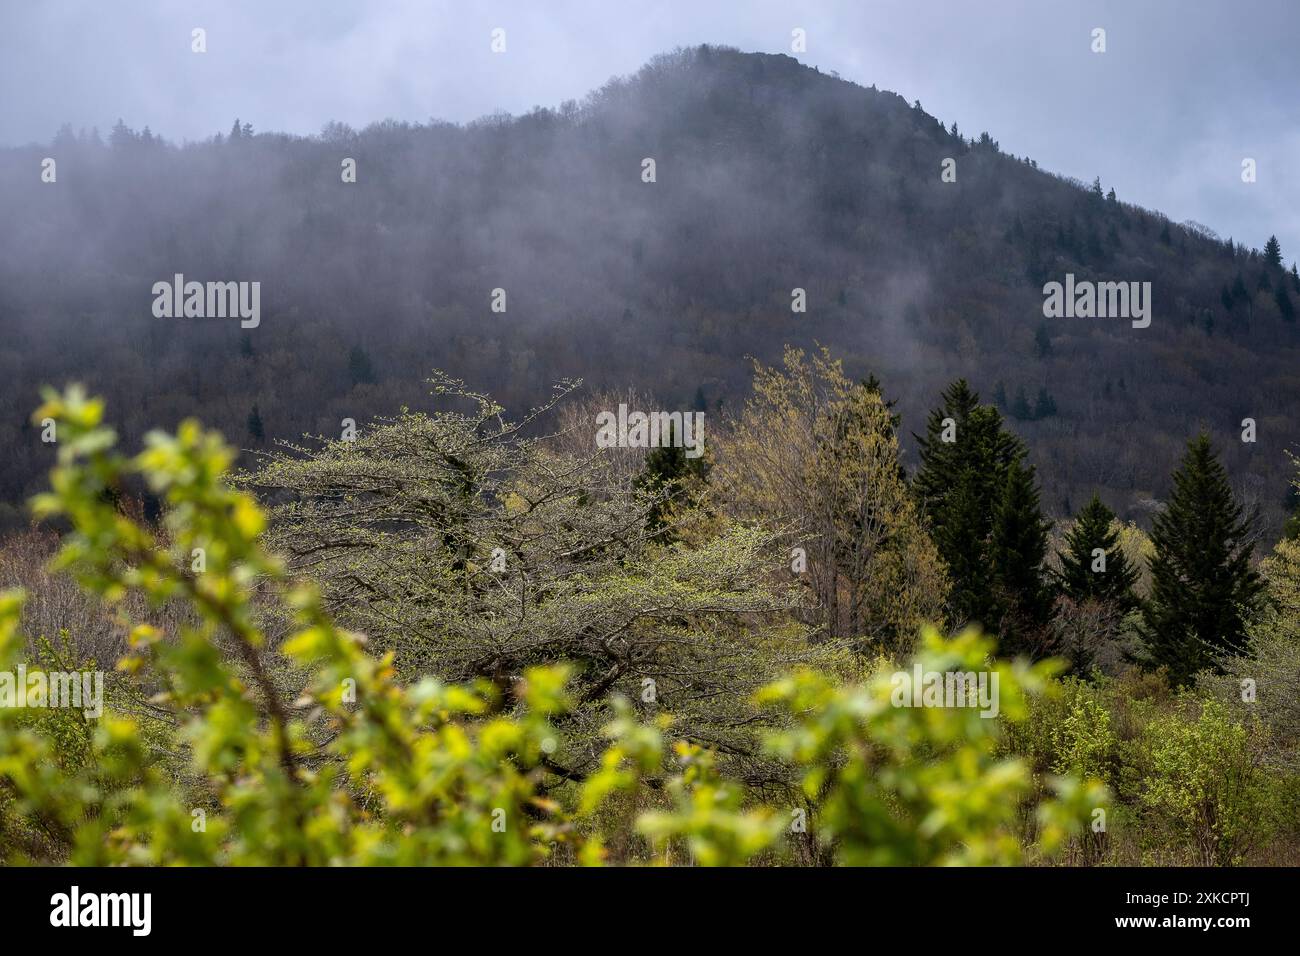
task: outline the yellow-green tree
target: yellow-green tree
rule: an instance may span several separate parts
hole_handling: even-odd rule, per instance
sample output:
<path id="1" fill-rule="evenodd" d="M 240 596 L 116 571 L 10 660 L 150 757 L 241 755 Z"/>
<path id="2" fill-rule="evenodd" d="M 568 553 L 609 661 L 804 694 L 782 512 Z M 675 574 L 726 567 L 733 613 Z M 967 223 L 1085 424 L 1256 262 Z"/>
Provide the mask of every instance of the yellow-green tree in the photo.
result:
<path id="1" fill-rule="evenodd" d="M 894 417 L 878 388 L 852 381 L 825 349 L 813 355 L 787 347 L 780 368 L 755 363 L 752 393 L 739 415 L 721 435 L 713 481 L 724 504 L 734 516 L 780 526 L 790 532 L 792 570 L 805 581 L 818 602 L 817 622 L 829 636 L 892 649 L 906 648 L 922 622 L 939 620 L 948 588 L 943 565 L 920 520 L 902 476 Z"/>

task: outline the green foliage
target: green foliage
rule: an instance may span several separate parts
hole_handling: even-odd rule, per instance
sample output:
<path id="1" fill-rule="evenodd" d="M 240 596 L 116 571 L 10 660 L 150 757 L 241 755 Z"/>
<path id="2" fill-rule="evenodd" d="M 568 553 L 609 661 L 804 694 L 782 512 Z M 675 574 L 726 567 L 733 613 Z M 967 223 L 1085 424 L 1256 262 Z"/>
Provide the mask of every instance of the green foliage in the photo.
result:
<path id="1" fill-rule="evenodd" d="M 1009 467 L 1024 451 L 1018 439 L 1003 429 L 1001 416 L 994 407 L 979 405 L 979 397 L 964 380 L 955 381 L 945 390 L 940 406 L 929 413 L 926 436 L 917 436 L 922 464 L 913 481 L 913 491 L 929 521 L 932 536 L 950 572 L 952 589 L 949 600 L 953 622 L 979 621 L 993 628 L 996 619 L 991 566 L 988 549 L 995 513 L 1002 497 Z M 952 431 L 944 424 L 951 419 Z"/>
<path id="2" fill-rule="evenodd" d="M 351 381 L 353 385 L 366 384 L 374 384 L 377 380 L 369 354 L 360 346 L 354 346 L 349 353 L 348 368 Z"/>
<path id="3" fill-rule="evenodd" d="M 1268 835 L 1271 815 L 1260 810 L 1269 805 L 1270 781 L 1260 767 L 1256 738 L 1261 730 L 1234 720 L 1222 704 L 1208 699 L 1193 720 L 1179 714 L 1155 719 L 1147 726 L 1145 742 L 1147 761 L 1140 794 L 1141 805 L 1194 847 L 1200 865 L 1231 865 L 1240 862 L 1244 853 Z"/>
<path id="4" fill-rule="evenodd" d="M 660 541 L 671 542 L 674 538 L 670 520 L 674 507 L 689 506 L 701 496 L 709 469 L 709 462 L 706 456 L 687 457 L 686 449 L 679 444 L 675 444 L 673 427 L 670 423 L 668 442 L 652 449 L 646 454 L 643 472 L 638 476 L 637 487 L 648 491 L 653 497 L 647 516 L 647 531 L 658 534 Z"/>
<path id="5" fill-rule="evenodd" d="M 1023 861 L 1023 846 L 1014 833 L 1018 802 L 1030 793 L 1028 766 L 1018 760 L 998 758 L 999 724 L 973 708 L 894 706 L 893 697 L 897 673 L 882 667 L 864 687 L 838 687 L 815 674 L 796 674 L 765 691 L 765 697 L 804 717 L 798 726 L 773 738 L 770 744 L 783 758 L 805 768 L 801 776 L 802 793 L 820 806 L 818 838 L 834 843 L 839 861 L 852 865 L 965 864 L 1015 864 Z M 1001 711 L 1013 723 L 1025 719 L 1027 694 L 1043 692 L 1051 670 L 1048 665 L 989 663 L 993 644 L 970 630 L 948 642 L 931 629 L 924 633 L 917 660 L 924 671 L 951 672 L 987 671 L 1000 675 Z M 1063 777 L 1053 783 L 1057 795 L 1038 806 L 1040 850 L 1053 853 L 1106 798 L 1101 784 Z"/>
<path id="6" fill-rule="evenodd" d="M 152 756 L 139 719 L 109 712 L 95 726 L 85 759 L 55 760 L 61 742 L 11 707 L 0 710 L 0 834 L 37 820 L 74 864 L 537 864 L 561 847 L 578 863 L 629 862 L 633 830 L 650 842 L 653 860 L 668 862 L 668 847 L 681 844 L 699 864 L 739 863 L 788 852 L 780 845 L 788 816 L 751 798 L 742 783 L 718 775 L 712 754 L 691 741 L 674 744 L 670 763 L 663 739 L 671 718 L 643 725 L 627 702 L 616 702 L 598 769 L 572 788 L 554 774 L 549 757 L 567 746 L 555 722 L 574 706 L 567 667 L 526 668 L 506 693 L 492 681 L 453 686 L 431 678 L 399 682 L 391 653 L 371 657 L 362 638 L 333 624 L 315 587 L 295 581 L 261 542 L 266 520 L 252 498 L 226 483 L 232 450 L 190 421 L 174 435 L 151 433 L 143 452 L 129 459 L 114 450 L 114 434 L 101 426 L 102 404 L 74 390 L 50 397 L 37 414 L 59 422 L 59 463 L 36 513 L 64 518 L 71 526 L 57 563 L 110 602 L 137 588 L 155 601 L 180 598 L 194 607 L 197 622 L 172 635 L 140 623 L 132 632 L 132 652 L 118 664 L 126 679 L 159 688 L 153 703 L 176 728 L 172 748 L 188 762 L 192 785 L 180 786 Z M 769 738 L 769 749 L 798 778 L 818 840 L 841 862 L 1004 863 L 1022 859 L 1015 802 L 1030 796 L 1025 766 L 995 757 L 1000 724 L 969 708 L 891 706 L 892 667 L 884 663 L 865 686 L 840 686 L 806 670 L 763 691 L 759 704 L 784 709 L 789 725 Z M 1027 698 L 1047 688 L 1048 667 L 988 663 L 991 644 L 970 632 L 948 642 L 930 630 L 917 661 L 925 669 L 997 672 L 1005 720 L 1022 720 Z M 1038 807 L 1036 854 L 1054 852 L 1105 797 L 1099 785 L 1064 778 Z M 167 504 L 160 535 L 119 512 L 105 491 L 135 477 L 143 477 Z M 17 629 L 21 595 L 0 596 L 0 668 L 17 661 L 24 645 Z M 254 597 L 281 605 L 290 633 L 278 649 L 269 647 Z M 292 702 L 267 665 L 278 652 L 291 662 L 302 684 Z M 0 846 L 7 862 L 61 857 L 8 838 Z M 206 569 L 191 575 L 187 559 L 196 546 L 206 549 Z"/>
<path id="7" fill-rule="evenodd" d="M 249 414 L 247 421 L 247 429 L 249 436 L 256 440 L 260 441 L 265 438 L 265 430 L 258 406 L 254 404 Z"/>
<path id="8" fill-rule="evenodd" d="M 489 398 L 439 373 L 431 381 L 438 408 L 377 420 L 359 428 L 354 440 L 323 440 L 266 456 L 258 470 L 242 479 L 272 500 L 267 545 L 288 559 L 289 570 L 312 578 L 336 621 L 393 653 L 399 672 L 432 672 L 452 681 L 492 680 L 503 694 L 524 668 L 572 662 L 575 712 L 562 719 L 587 742 L 555 760 L 570 771 L 583 772 L 596 759 L 607 696 L 616 692 L 636 701 L 651 680 L 658 705 L 671 708 L 691 731 L 724 747 L 750 753 L 756 745 L 750 696 L 795 660 L 811 662 L 815 657 L 791 645 L 795 630 L 781 614 L 802 602 L 794 587 L 770 574 L 788 560 L 778 536 L 755 524 L 715 521 L 692 506 L 701 486 L 680 487 L 675 479 L 637 481 L 619 469 L 619 448 L 569 451 L 536 434 L 575 384 L 561 383 L 553 400 L 514 422 Z M 667 459 L 647 456 L 647 468 L 673 467 Z"/>
<path id="9" fill-rule="evenodd" d="M 1152 580 L 1151 597 L 1144 609 L 1153 663 L 1167 667 L 1174 683 L 1186 683 L 1198 670 L 1215 664 L 1218 657 L 1243 651 L 1246 643 L 1245 629 L 1263 588 L 1258 575 L 1250 566 L 1256 518 L 1235 501 L 1226 472 L 1215 455 L 1204 432 L 1190 443 L 1174 479 L 1174 488 L 1165 511 L 1155 517 L 1151 536 L 1156 552 L 1150 566 Z"/>
<path id="10" fill-rule="evenodd" d="M 1043 566 L 1047 550 L 1047 532 L 1050 525 L 1042 516 L 1033 468 L 1017 458 L 1007 469 L 1004 488 L 994 516 L 988 551 L 992 572 L 995 622 L 999 636 L 999 651 L 1004 654 L 1028 654 L 1035 657 L 1044 656 L 1043 631 L 1051 613 L 1051 596 Z"/>
<path id="11" fill-rule="evenodd" d="M 755 366 L 753 394 L 721 438 L 715 482 L 723 507 L 734 520 L 790 530 L 788 544 L 801 548 L 806 561 L 786 564 L 817 603 L 806 617 L 826 635 L 862 650 L 869 648 L 909 649 L 921 623 L 940 618 L 948 586 L 939 557 L 906 484 L 896 431 L 898 420 L 875 378 L 854 382 L 825 348 L 810 356 L 793 348 L 785 350 L 781 367 Z"/>
<path id="12" fill-rule="evenodd" d="M 1263 252 L 1265 262 L 1274 267 L 1281 268 L 1282 264 L 1282 256 L 1280 248 L 1280 244 L 1275 235 L 1271 235 L 1265 244 Z"/>
<path id="13" fill-rule="evenodd" d="M 1114 513 L 1095 495 L 1081 511 L 1065 537 L 1066 549 L 1059 554 L 1060 570 L 1057 576 L 1062 593 L 1078 604 L 1090 600 L 1111 604 L 1122 611 L 1128 611 L 1136 605 L 1133 588 L 1137 580 L 1137 572 L 1130 564 L 1122 545 Z"/>

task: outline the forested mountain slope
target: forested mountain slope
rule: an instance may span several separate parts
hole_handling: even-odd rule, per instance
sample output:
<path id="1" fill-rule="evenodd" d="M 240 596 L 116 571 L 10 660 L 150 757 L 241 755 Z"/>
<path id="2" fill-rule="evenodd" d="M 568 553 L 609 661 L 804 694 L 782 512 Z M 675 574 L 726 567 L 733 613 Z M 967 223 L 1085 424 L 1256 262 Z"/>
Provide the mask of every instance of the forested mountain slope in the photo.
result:
<path id="1" fill-rule="evenodd" d="M 466 125 L 381 122 L 359 132 L 336 125 L 309 139 L 243 128 L 182 147 L 120 123 L 105 140 L 64 130 L 49 144 L 0 151 L 0 402 L 0 438 L 9 452 L 0 480 L 7 522 L 41 482 L 54 454 L 27 419 L 40 385 L 78 379 L 109 400 L 132 446 L 143 431 L 194 414 L 249 448 L 421 403 L 427 372 L 436 366 L 518 407 L 536 402 L 559 377 L 581 377 L 594 386 L 637 386 L 670 407 L 726 411 L 745 393 L 748 354 L 771 362 L 786 344 L 827 344 L 855 374 L 876 373 L 900 414 L 907 447 L 946 381 L 961 375 L 1005 408 L 1037 463 L 1047 511 L 1064 516 L 1096 490 L 1124 517 L 1143 519 L 1162 497 L 1187 437 L 1203 424 L 1211 433 L 1242 497 L 1260 502 L 1272 533 L 1280 527 L 1291 469 L 1283 450 L 1297 445 L 1299 279 L 1264 255 L 1039 169 L 1031 161 L 1004 154 L 988 134 L 973 142 L 894 93 L 864 88 L 779 57 L 703 47 L 666 56 L 574 104 Z M 253 329 L 232 318 L 155 318 L 153 285 L 179 273 L 187 280 L 260 282 L 260 323 Z M 1151 325 L 1138 329 L 1126 318 L 1043 318 L 1044 282 L 1093 281 L 1151 282 Z M 1256 419 L 1258 441 L 1242 443 L 1242 418 Z M 41 182 L 42 158 L 57 160 L 57 181 Z M 791 311 L 793 289 L 806 290 L 806 312 Z M 505 290 L 505 312 L 492 311 L 494 289 Z M 353 158 L 357 181 L 344 183 L 341 168 Z M 940 176 L 951 157 L 956 181 Z"/>

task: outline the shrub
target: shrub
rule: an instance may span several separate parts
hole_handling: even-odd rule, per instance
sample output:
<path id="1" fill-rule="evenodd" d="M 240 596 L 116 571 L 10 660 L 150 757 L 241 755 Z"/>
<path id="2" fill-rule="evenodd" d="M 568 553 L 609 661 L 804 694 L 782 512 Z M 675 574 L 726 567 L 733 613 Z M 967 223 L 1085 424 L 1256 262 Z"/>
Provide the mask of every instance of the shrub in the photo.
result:
<path id="1" fill-rule="evenodd" d="M 1201 702 L 1195 718 L 1178 714 L 1158 717 L 1146 727 L 1144 772 L 1139 797 L 1142 808 L 1193 848 L 1198 864 L 1227 866 L 1240 863 L 1247 852 L 1266 837 L 1271 827 L 1270 782 L 1261 767 L 1260 724 L 1248 726 L 1233 719 L 1225 707 L 1215 699 Z"/>

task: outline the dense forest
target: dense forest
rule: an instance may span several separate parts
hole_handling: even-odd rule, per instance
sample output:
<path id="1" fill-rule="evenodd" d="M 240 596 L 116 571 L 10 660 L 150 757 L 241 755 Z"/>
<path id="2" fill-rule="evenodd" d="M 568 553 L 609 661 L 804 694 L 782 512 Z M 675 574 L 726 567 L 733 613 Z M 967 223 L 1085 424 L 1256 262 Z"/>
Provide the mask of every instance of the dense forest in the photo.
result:
<path id="1" fill-rule="evenodd" d="M 959 375 L 1001 408 L 1028 443 L 1051 517 L 1071 518 L 1095 492 L 1122 516 L 1148 528 L 1187 437 L 1204 427 L 1216 441 L 1238 496 L 1260 506 L 1264 528 L 1276 538 L 1292 500 L 1284 451 L 1296 442 L 1295 314 L 1300 279 L 1265 235 L 1222 240 L 1202 225 L 1174 223 L 1107 190 L 1040 171 L 1033 159 L 1004 154 L 989 133 L 970 136 L 890 92 L 864 88 L 782 57 L 703 46 L 665 56 L 577 102 L 463 125 L 380 122 L 359 132 L 335 123 L 311 138 L 258 131 L 245 120 L 203 142 L 175 145 L 149 129 L 61 130 L 50 144 L 0 150 L 0 202 L 7 214 L 0 246 L 0 396 L 8 458 L 0 491 L 8 525 L 22 524 L 21 500 L 39 487 L 52 455 L 24 414 L 42 383 L 80 380 L 111 401 L 127 440 L 195 413 L 244 448 L 260 448 L 417 402 L 428 370 L 443 367 L 515 408 L 543 400 L 552 381 L 579 377 L 595 388 L 636 386 L 667 408 L 726 409 L 747 390 L 747 355 L 773 362 L 786 344 L 832 346 L 854 377 L 879 376 L 896 399 L 906 435 L 918 431 L 934 394 Z M 1122 319 L 1044 318 L 1042 285 L 1066 278 L 1151 282 L 1152 324 L 1139 329 Z M 235 319 L 155 318 L 152 285 L 180 273 L 188 280 L 261 282 L 261 318 L 254 329 Z M 41 182 L 45 157 L 57 161 L 57 182 Z M 1244 418 L 1255 420 L 1254 442 L 1241 441 Z M 916 445 L 905 437 L 904 458 L 914 468 Z"/>

